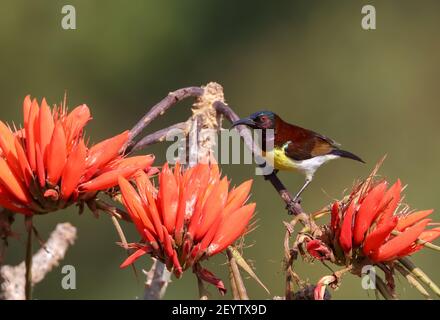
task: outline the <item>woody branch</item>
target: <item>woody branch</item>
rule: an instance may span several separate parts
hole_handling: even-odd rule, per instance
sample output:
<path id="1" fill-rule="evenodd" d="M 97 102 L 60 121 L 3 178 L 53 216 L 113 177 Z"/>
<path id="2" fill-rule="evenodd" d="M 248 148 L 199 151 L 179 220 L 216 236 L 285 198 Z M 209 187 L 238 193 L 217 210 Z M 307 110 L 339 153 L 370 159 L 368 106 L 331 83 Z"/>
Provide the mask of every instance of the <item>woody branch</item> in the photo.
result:
<path id="1" fill-rule="evenodd" d="M 192 87 L 180 89 L 171 93 L 152 108 L 133 128 L 130 133 L 130 141 L 126 152 L 141 150 L 155 143 L 162 142 L 172 130 L 179 129 L 184 131 L 187 137 L 191 131 L 197 131 L 197 138 L 202 129 L 221 129 L 221 121 L 224 116 L 228 121 L 233 122 L 239 119 L 238 115 L 224 101 L 223 89 L 218 83 L 210 83 L 205 87 Z M 179 123 L 150 134 L 136 142 L 136 137 L 156 118 L 163 114 L 179 101 L 190 97 L 197 98 L 193 106 L 193 116 L 185 122 Z M 285 203 L 289 214 L 295 214 L 304 225 L 312 227 L 313 223 L 303 212 L 300 202 L 295 202 L 291 194 L 278 177 L 274 171 L 263 177 L 270 182 Z M 162 263 L 156 260 L 151 270 L 147 274 L 147 285 L 145 293 L 145 297 L 161 298 L 168 283 L 169 279 L 166 268 L 158 268 L 157 264 Z M 196 141 L 197 148 L 190 148 L 186 160 L 195 158 L 192 153 L 196 152 L 196 159 L 205 161 L 212 156 L 215 139 L 209 135 L 203 135 L 205 139 Z M 249 129 L 243 126 L 238 126 L 237 130 L 247 146 L 252 152 L 257 163 L 264 164 L 259 147 L 255 143 Z M 235 272 L 238 278 L 233 279 L 234 284 L 242 282 L 239 273 Z M 245 290 L 243 286 L 237 289 Z M 241 298 L 248 297 L 243 294 Z"/>
<path id="2" fill-rule="evenodd" d="M 59 263 L 64 257 L 70 245 L 74 243 L 77 233 L 76 228 L 69 223 L 59 223 L 56 227 L 45 244 L 33 257 L 32 272 L 32 286 L 42 281 L 51 270 L 59 265 Z M 1 299 L 12 300 L 25 300 L 25 287 L 26 283 L 25 278 L 26 270 L 25 261 L 16 266 L 5 265 L 0 268 L 0 277 L 3 281 L 1 285 Z"/>

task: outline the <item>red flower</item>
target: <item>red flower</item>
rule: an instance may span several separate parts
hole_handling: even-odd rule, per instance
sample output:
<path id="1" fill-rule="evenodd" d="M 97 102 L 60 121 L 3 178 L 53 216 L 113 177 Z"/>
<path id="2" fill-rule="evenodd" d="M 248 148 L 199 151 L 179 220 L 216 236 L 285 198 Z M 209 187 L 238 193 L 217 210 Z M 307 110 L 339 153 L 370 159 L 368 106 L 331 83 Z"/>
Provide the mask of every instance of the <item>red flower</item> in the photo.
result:
<path id="1" fill-rule="evenodd" d="M 183 271 L 191 266 L 200 278 L 213 284 L 222 292 L 224 291 L 223 283 L 208 271 L 200 267 L 199 262 L 224 250 L 243 234 L 255 210 L 255 203 L 245 205 L 249 195 L 252 179 L 229 191 L 229 183 L 226 177 L 221 179 L 218 166 L 214 165 L 201 164 L 182 172 L 178 163 L 173 172 L 166 163 L 158 177 L 159 183 L 158 191 L 153 185 L 150 180 L 142 171 L 135 177 L 137 191 L 124 177 L 120 177 L 119 182 L 123 203 L 127 209 L 144 243 L 132 245 L 138 250 L 120 266 L 125 267 L 131 264 L 142 255 L 148 253 L 165 263 L 169 270 L 173 269 L 176 276 L 180 277 Z"/>
<path id="2" fill-rule="evenodd" d="M 320 240 L 316 239 L 314 239 L 307 242 L 306 247 L 307 251 L 311 254 L 310 255 L 316 259 L 321 260 L 328 260 L 332 258 L 332 253 L 330 249 Z"/>
<path id="3" fill-rule="evenodd" d="M 13 132 L 7 125 L 0 121 L 0 205 L 12 211 L 30 215 L 34 213 L 44 213 L 63 208 L 76 201 L 85 200 L 95 195 L 97 191 L 105 190 L 118 184 L 118 176 L 131 177 L 138 169 L 148 169 L 154 160 L 154 156 L 143 156 L 128 158 L 124 158 L 121 152 L 128 138 L 128 131 L 93 146 L 89 149 L 84 141 L 83 129 L 91 118 L 89 108 L 85 105 L 78 106 L 68 114 L 66 107 L 56 107 L 51 110 L 43 98 L 40 107 L 36 101 L 27 96 L 23 102 L 24 122 L 24 129 Z"/>
<path id="4" fill-rule="evenodd" d="M 401 194 L 402 186 L 399 180 L 387 190 L 387 182 L 383 181 L 369 185 L 365 183 L 355 190 L 351 195 L 347 204 L 335 203 L 332 207 L 332 217 L 331 228 L 341 249 L 347 254 L 354 251 L 356 255 L 368 257 L 375 262 L 385 262 L 409 255 L 421 249 L 423 245 L 417 243 L 417 238 L 430 242 L 440 236 L 440 228 L 426 229 L 431 220 L 426 218 L 434 211 L 430 210 L 407 213 L 405 209 L 400 209 Z M 396 234 L 393 230 L 400 232 Z"/>

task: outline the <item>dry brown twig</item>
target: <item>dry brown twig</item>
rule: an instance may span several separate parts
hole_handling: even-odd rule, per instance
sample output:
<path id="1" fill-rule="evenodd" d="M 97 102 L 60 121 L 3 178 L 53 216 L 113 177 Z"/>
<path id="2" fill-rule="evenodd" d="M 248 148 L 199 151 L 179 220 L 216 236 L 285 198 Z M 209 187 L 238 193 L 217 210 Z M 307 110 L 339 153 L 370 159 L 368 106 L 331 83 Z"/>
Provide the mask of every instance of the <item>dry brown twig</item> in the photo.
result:
<path id="1" fill-rule="evenodd" d="M 239 119 L 238 115 L 225 103 L 222 85 L 212 82 L 203 87 L 190 87 L 177 90 L 171 93 L 148 111 L 146 115 L 132 128 L 130 135 L 130 141 L 127 148 L 127 152 L 140 150 L 152 144 L 164 141 L 169 133 L 177 129 L 182 130 L 186 136 L 197 140 L 189 141 L 185 162 L 191 165 L 198 161 L 211 161 L 216 140 L 213 134 L 221 128 L 222 117 L 225 117 L 228 121 L 233 122 Z M 148 135 L 136 142 L 136 137 L 156 118 L 163 114 L 179 101 L 191 97 L 197 99 L 192 108 L 193 114 L 189 121 L 176 124 Z M 285 203 L 289 214 L 300 215 L 303 224 L 313 229 L 316 224 L 305 215 L 299 202 L 294 202 L 293 197 L 278 177 L 273 171 L 263 177 L 272 184 Z M 253 140 L 250 130 L 244 126 L 235 127 L 247 146 L 253 153 L 256 163 L 263 166 L 265 162 L 258 147 Z M 145 290 L 153 290 L 150 288 L 160 288 L 160 285 L 165 286 L 164 277 L 170 279 L 167 275 L 163 277 L 152 272 L 146 274 L 152 276 L 147 279 L 148 284 L 156 278 L 161 283 L 157 286 L 148 286 Z M 239 287 L 236 282 L 237 273 L 232 272 L 234 279 L 233 287 L 240 291 Z M 154 267 L 156 271 L 167 273 L 166 268 L 156 268 L 155 265 L 160 262 L 156 261 Z M 159 299 L 158 290 L 155 295 L 146 293 L 145 296 L 155 296 Z M 205 299 L 205 288 L 200 288 L 201 293 Z M 246 296 L 236 293 L 235 296 L 242 298 Z"/>

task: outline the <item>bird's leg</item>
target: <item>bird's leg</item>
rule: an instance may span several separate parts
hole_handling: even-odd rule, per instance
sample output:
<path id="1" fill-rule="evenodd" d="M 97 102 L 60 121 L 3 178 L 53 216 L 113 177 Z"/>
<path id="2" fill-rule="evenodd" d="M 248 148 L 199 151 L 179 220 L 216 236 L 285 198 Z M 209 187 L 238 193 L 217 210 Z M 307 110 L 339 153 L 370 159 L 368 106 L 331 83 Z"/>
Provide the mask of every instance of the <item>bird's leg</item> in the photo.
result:
<path id="1" fill-rule="evenodd" d="M 263 177 L 265 180 L 269 180 L 271 175 L 273 175 L 271 174 L 278 175 L 276 174 L 280 171 L 277 169 L 273 169 L 273 172 L 267 175 L 263 175 Z"/>
<path id="2" fill-rule="evenodd" d="M 300 196 L 310 183 L 312 180 L 309 178 L 308 177 L 305 181 L 304 185 L 302 187 L 295 196 L 293 200 L 293 202 L 298 202 Z"/>

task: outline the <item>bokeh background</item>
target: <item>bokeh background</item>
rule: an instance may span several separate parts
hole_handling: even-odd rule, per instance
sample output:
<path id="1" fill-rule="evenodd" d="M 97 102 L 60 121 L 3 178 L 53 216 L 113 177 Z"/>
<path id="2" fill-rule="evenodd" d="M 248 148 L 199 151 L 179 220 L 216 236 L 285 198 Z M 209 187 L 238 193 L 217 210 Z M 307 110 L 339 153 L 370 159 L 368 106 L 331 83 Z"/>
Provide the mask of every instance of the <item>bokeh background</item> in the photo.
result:
<path id="1" fill-rule="evenodd" d="M 94 142 L 128 129 L 154 104 L 174 89 L 215 81 L 223 84 L 228 101 L 242 117 L 263 108 L 273 110 L 291 122 L 319 131 L 342 143 L 345 148 L 363 157 L 368 165 L 346 160 L 332 162 L 321 169 L 303 199 L 305 210 L 314 211 L 342 195 L 344 189 L 351 186 L 354 179 L 367 175 L 379 157 L 389 154 L 381 173 L 392 180 L 400 177 L 407 185 L 406 200 L 414 208 L 440 208 L 438 192 L 440 149 L 439 103 L 440 45 L 438 38 L 440 27 L 440 3 L 436 1 L 275 1 L 229 1 L 213 0 L 159 1 L 31 1 L 3 0 L 0 4 L 0 95 L 1 99 L 0 118 L 4 121 L 22 123 L 21 104 L 26 93 L 58 104 L 67 89 L 69 106 L 87 103 L 95 118 L 86 131 Z M 45 238 L 58 222 L 69 221 L 79 228 L 78 240 L 62 263 L 75 266 L 77 274 L 77 290 L 61 289 L 61 267 L 55 270 L 35 288 L 34 296 L 38 299 L 134 299 L 142 296 L 142 278 L 138 282 L 130 269 L 122 270 L 118 268 L 126 253 L 115 244 L 117 237 L 110 220 L 104 215 L 96 220 L 89 211 L 78 217 L 75 208 L 36 218 L 36 227 Z M 257 273 L 273 295 L 282 295 L 284 288 L 282 265 L 283 220 L 288 220 L 283 205 L 271 186 L 257 176 L 253 190 L 253 200 L 257 201 L 259 226 L 247 239 L 246 257 L 253 261 Z M 198 297 L 195 276 L 189 271 L 182 279 L 171 284 L 165 297 L 171 299 L 194 299 Z M 341 288 L 331 294 L 337 299 L 374 299 L 374 293 L 363 290 L 359 278 L 350 275 L 345 277 Z M 422 254 L 416 254 L 414 259 L 435 281 L 440 282 L 440 255 L 425 249 Z M 190 114 L 190 101 L 186 101 L 152 124 L 145 133 L 187 118 Z M 377 12 L 377 30 L 367 32 L 361 28 L 361 7 L 366 3 L 375 5 Z M 236 185 L 254 174 L 254 166 L 231 165 L 222 167 Z M 66 4 L 75 5 L 77 17 L 77 30 L 61 29 L 61 7 Z M 313 283 L 329 271 L 316 262 L 313 266 L 297 263 L 297 271 Z M 24 237 L 11 241 L 6 263 L 15 264 L 24 259 Z M 208 261 L 208 266 L 227 282 L 223 255 Z M 246 282 L 251 298 L 265 299 L 270 297 L 250 278 Z M 283 172 L 280 176 L 292 191 L 303 183 L 303 177 Z M 404 280 L 396 282 L 404 298 L 421 298 Z M 164 162 L 165 144 L 146 151 L 156 154 L 158 164 Z M 132 225 L 123 225 L 131 242 L 137 239 Z M 15 229 L 22 233 L 22 218 L 15 223 Z M 143 259 L 138 268 L 149 267 L 148 259 Z M 218 297 L 216 290 L 211 287 L 212 298 Z M 438 211 L 433 218 L 440 220 Z"/>

